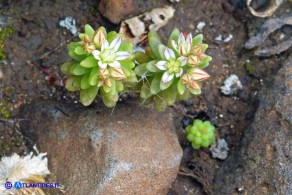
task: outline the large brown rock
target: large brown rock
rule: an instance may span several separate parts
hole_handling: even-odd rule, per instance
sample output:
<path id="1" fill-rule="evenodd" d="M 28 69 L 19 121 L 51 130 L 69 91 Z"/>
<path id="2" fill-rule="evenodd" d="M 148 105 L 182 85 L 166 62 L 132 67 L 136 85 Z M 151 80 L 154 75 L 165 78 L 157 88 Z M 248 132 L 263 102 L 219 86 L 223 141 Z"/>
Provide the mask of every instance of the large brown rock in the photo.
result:
<path id="1" fill-rule="evenodd" d="M 275 77 L 270 80 L 260 94 L 259 99 L 259 107 L 256 113 L 254 121 L 251 126 L 246 130 L 243 141 L 240 145 L 240 149 L 230 156 L 223 169 L 216 175 L 215 190 L 216 194 L 247 194 L 256 195 L 271 194 L 292 195 L 292 104 L 292 56 L 284 64 Z"/>
<path id="2" fill-rule="evenodd" d="M 129 195 L 133 194 L 154 195 L 166 194 L 167 190 L 176 177 L 182 155 L 182 151 L 173 130 L 172 112 L 168 111 L 163 113 L 159 113 L 146 108 L 137 104 L 125 105 L 120 105 L 111 113 L 112 109 L 102 108 L 86 108 L 73 104 L 65 104 L 54 102 L 40 102 L 25 106 L 21 112 L 22 117 L 28 120 L 21 123 L 22 132 L 36 142 L 41 152 L 48 152 L 49 168 L 52 173 L 51 177 L 51 181 L 60 182 L 65 186 L 67 194 L 90 195 L 114 195 L 118 194 Z"/>
<path id="3" fill-rule="evenodd" d="M 119 23 L 123 19 L 125 19 L 125 17 L 134 12 L 135 8 L 133 4 L 133 0 L 101 0 L 98 8 L 102 15 L 104 16 L 110 21 L 115 24 Z"/>

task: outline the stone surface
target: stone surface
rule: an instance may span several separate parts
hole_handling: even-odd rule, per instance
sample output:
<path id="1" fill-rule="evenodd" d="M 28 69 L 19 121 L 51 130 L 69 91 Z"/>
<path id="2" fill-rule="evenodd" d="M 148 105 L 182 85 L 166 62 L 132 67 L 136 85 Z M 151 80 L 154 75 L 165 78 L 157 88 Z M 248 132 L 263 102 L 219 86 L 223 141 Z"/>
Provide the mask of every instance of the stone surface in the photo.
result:
<path id="1" fill-rule="evenodd" d="M 23 134 L 35 141 L 37 140 L 37 145 L 41 152 L 48 152 L 49 168 L 52 173 L 51 177 L 51 181 L 61 182 L 65 187 L 67 194 L 90 195 L 98 194 L 101 195 L 108 195 L 123 194 L 127 195 L 136 194 L 151 195 L 166 194 L 167 190 L 176 177 L 179 167 L 182 155 L 182 151 L 173 129 L 172 112 L 168 111 L 163 113 L 159 113 L 155 111 L 136 104 L 126 104 L 118 105 L 114 111 L 106 108 L 85 108 L 75 104 L 65 104 L 54 102 L 36 102 L 23 108 L 20 114 L 21 117 L 27 119 L 20 124 Z"/>
<path id="2" fill-rule="evenodd" d="M 215 192 L 219 194 L 237 194 L 240 192 L 244 194 L 279 194 L 288 195 L 292 194 L 292 127 L 292 57 L 290 57 L 283 65 L 274 78 L 267 82 L 265 87 L 261 92 L 259 98 L 259 107 L 256 113 L 254 121 L 246 131 L 239 150 L 230 157 L 222 170 L 217 174 L 215 184 Z"/>
<path id="3" fill-rule="evenodd" d="M 101 0 L 98 8 L 101 14 L 107 18 L 110 21 L 115 24 L 118 24 L 123 19 L 125 19 L 125 17 L 134 12 L 135 9 L 133 4 L 133 0 Z"/>

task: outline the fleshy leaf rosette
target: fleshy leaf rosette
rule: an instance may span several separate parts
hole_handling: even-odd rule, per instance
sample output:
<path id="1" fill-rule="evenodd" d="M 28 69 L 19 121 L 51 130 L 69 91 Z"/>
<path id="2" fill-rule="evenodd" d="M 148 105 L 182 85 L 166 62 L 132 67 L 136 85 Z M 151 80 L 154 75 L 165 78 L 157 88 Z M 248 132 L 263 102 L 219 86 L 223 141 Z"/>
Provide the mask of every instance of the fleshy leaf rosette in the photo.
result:
<path id="1" fill-rule="evenodd" d="M 160 111 L 165 110 L 167 106 L 173 105 L 176 101 L 189 99 L 190 94 L 197 95 L 201 93 L 202 81 L 210 77 L 208 73 L 202 69 L 207 67 L 212 58 L 204 53 L 208 47 L 208 44 L 203 44 L 203 35 L 198 35 L 194 37 L 190 33 L 186 36 L 177 29 L 174 29 L 169 38 L 167 46 L 162 43 L 156 32 L 152 31 L 148 34 L 149 47 L 145 48 L 145 52 L 136 52 L 135 55 L 138 65 L 135 69 L 136 74 L 141 77 L 138 85 L 140 88 L 140 96 L 143 102 L 150 102 L 154 101 L 156 108 Z"/>
<path id="2" fill-rule="evenodd" d="M 86 106 L 90 105 L 99 93 L 102 99 L 102 100 L 107 107 L 114 107 L 118 99 L 118 93 L 123 91 L 133 83 L 137 81 L 135 72 L 134 71 L 135 64 L 133 60 L 133 44 L 129 42 L 124 41 L 121 34 L 114 32 L 114 31 L 107 33 L 104 27 L 100 27 L 96 31 L 89 25 L 85 25 L 85 32 L 80 34 L 79 33 L 80 42 L 71 42 L 68 46 L 68 53 L 72 60 L 63 64 L 60 69 L 67 77 L 66 83 L 65 87 L 70 91 L 80 91 L 80 102 Z"/>
<path id="3" fill-rule="evenodd" d="M 187 137 L 188 141 L 190 141 L 194 149 L 199 149 L 202 147 L 206 148 L 215 143 L 215 127 L 208 121 L 203 122 L 203 121 L 196 119 L 192 124 L 186 127 Z"/>

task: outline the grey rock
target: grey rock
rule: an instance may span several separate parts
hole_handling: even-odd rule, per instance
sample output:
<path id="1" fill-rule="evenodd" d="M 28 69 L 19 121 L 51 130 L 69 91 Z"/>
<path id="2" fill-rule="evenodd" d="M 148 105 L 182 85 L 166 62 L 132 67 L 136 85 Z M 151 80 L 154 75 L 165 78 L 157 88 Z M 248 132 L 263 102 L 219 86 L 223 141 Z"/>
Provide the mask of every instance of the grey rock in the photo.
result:
<path id="1" fill-rule="evenodd" d="M 272 46 L 263 47 L 255 51 L 255 55 L 258 56 L 267 57 L 277 54 L 279 54 L 289 49 L 292 45 L 292 38 L 291 38 L 287 40 L 281 43 L 280 43 L 277 45 L 270 47 Z"/>
<path id="2" fill-rule="evenodd" d="M 36 102 L 23 108 L 20 114 L 26 120 L 21 123 L 21 128 L 24 135 L 30 137 L 37 145 L 40 150 L 48 153 L 49 164 L 49 168 L 52 173 L 51 177 L 51 181 L 59 182 L 65 186 L 66 194 L 91 195 L 97 194 L 102 195 L 128 194 L 126 195 L 137 194 L 150 195 L 165 194 L 176 177 L 179 167 L 182 155 L 182 151 L 174 131 L 172 116 L 172 112 L 168 111 L 163 113 L 159 113 L 155 111 L 136 104 L 130 104 L 118 105 L 112 114 L 112 110 L 105 108 L 84 108 L 77 104 L 65 104 L 54 102 Z"/>
<path id="3" fill-rule="evenodd" d="M 259 107 L 255 115 L 254 121 L 246 131 L 242 142 L 239 149 L 235 149 L 234 155 L 229 156 L 224 167 L 217 173 L 215 184 L 215 191 L 219 194 L 233 194 L 234 190 L 240 188 L 244 189 L 244 194 L 279 194 L 288 195 L 292 194 L 292 160 L 291 156 L 292 124 L 292 57 L 290 57 L 283 65 L 275 77 L 267 83 L 264 89 L 260 92 L 259 99 Z"/>
<path id="4" fill-rule="evenodd" d="M 221 92 L 226 95 L 233 95 L 237 93 L 238 91 L 242 89 L 242 85 L 237 75 L 230 75 L 224 82 L 220 89 L 221 89 Z"/>
<path id="5" fill-rule="evenodd" d="M 229 150 L 227 142 L 223 139 L 219 139 L 214 146 L 213 144 L 212 147 L 210 149 L 212 156 L 212 158 L 217 158 L 221 160 L 225 160 L 227 158 L 228 154 L 228 150 Z"/>
<path id="6" fill-rule="evenodd" d="M 265 46 L 265 43 L 269 36 L 277 30 L 284 26 L 285 25 L 292 25 L 292 16 L 286 16 L 288 17 L 280 18 L 276 18 L 267 20 L 261 27 L 259 31 L 256 35 L 251 37 L 245 44 L 245 48 L 248 49 L 252 49 L 259 46 L 259 48 L 255 50 L 255 55 L 258 56 L 266 57 L 281 53 L 289 49 L 292 45 L 292 38 L 289 39 L 285 41 L 279 43 L 273 46 L 269 45 L 270 46 Z"/>
<path id="7" fill-rule="evenodd" d="M 247 49 L 251 49 L 256 47 L 262 45 L 271 33 L 280 28 L 284 25 L 285 25 L 285 23 L 282 19 L 278 18 L 274 19 L 271 19 L 266 21 L 262 26 L 260 31 L 257 35 L 250 38 L 245 44 L 245 48 Z"/>
<path id="8" fill-rule="evenodd" d="M 59 26 L 62 27 L 63 27 L 70 31 L 71 34 L 75 36 L 76 34 L 77 36 L 77 30 L 76 23 L 74 18 L 70 16 L 66 17 L 64 20 L 60 20 L 59 22 Z"/>
<path id="9" fill-rule="evenodd" d="M 7 21 L 7 18 L 3 16 L 0 16 L 0 28 L 2 28 L 6 25 Z"/>

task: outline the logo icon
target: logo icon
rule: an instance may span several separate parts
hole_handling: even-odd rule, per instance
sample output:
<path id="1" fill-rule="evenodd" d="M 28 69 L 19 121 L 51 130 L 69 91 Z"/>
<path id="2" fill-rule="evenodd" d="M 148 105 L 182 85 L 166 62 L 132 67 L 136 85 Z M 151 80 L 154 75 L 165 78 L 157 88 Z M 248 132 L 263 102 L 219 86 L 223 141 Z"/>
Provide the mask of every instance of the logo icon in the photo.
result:
<path id="1" fill-rule="evenodd" d="M 10 182 L 6 182 L 5 185 L 6 190 L 7 189 L 11 189 L 12 187 L 12 183 Z"/>
<path id="2" fill-rule="evenodd" d="M 22 188 L 22 183 L 18 181 L 16 183 L 15 181 L 14 188 L 18 190 L 18 189 Z"/>

